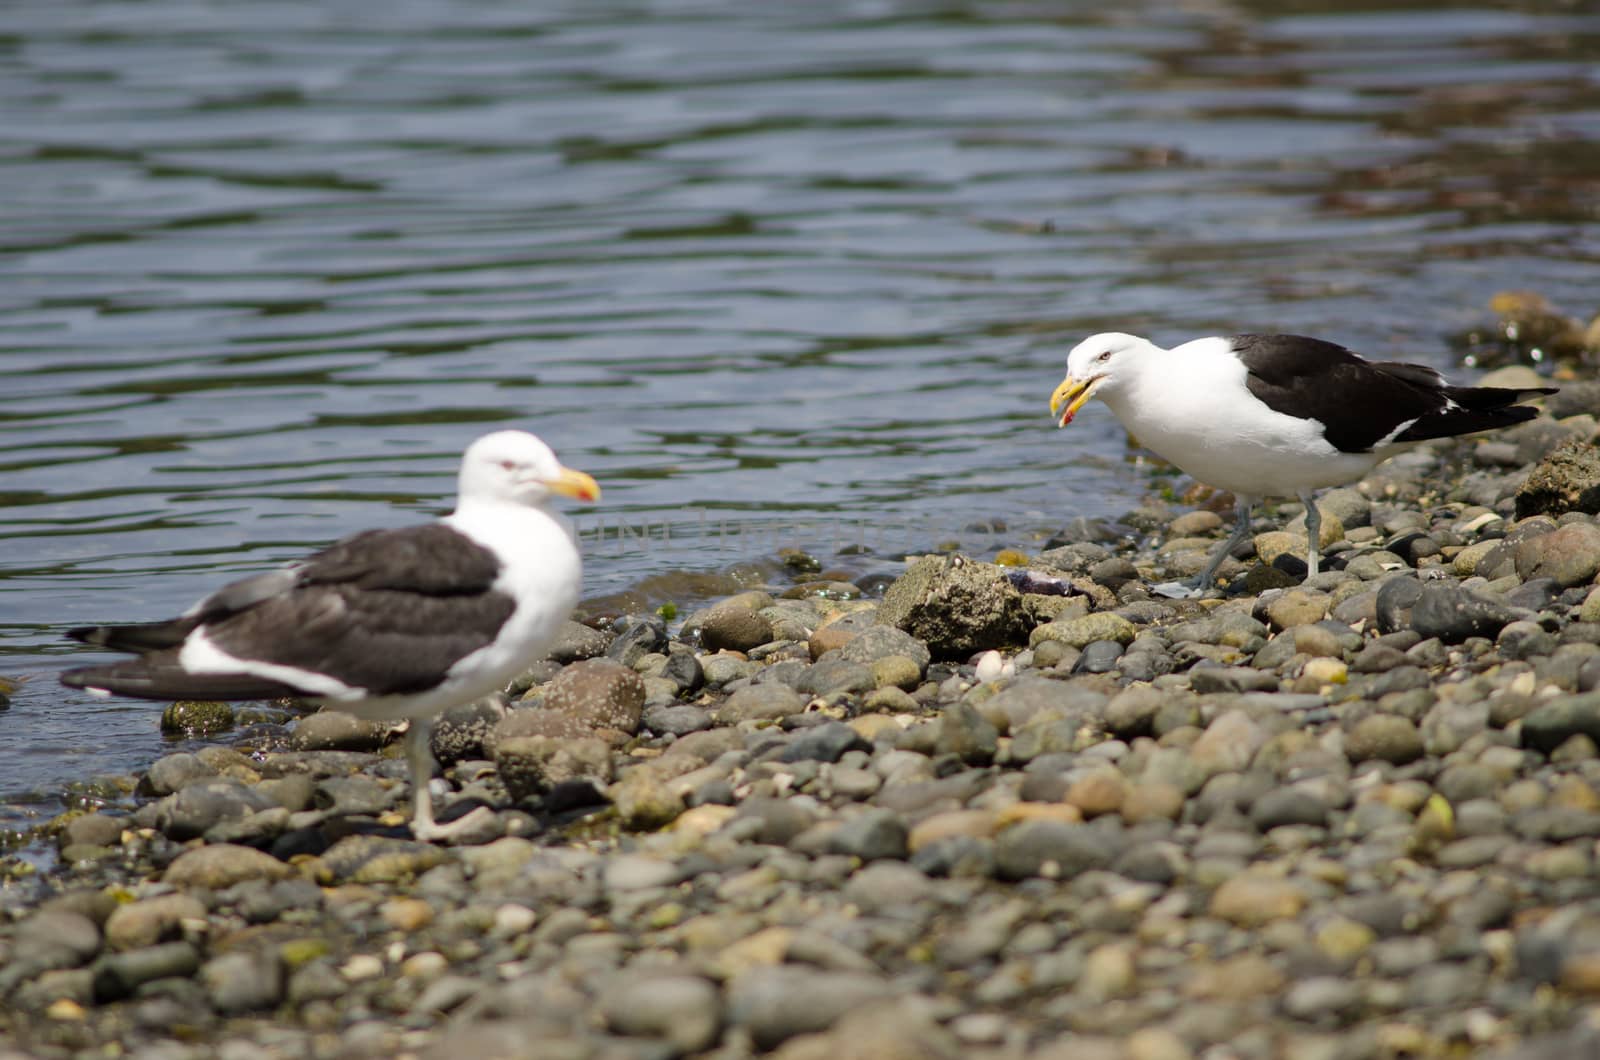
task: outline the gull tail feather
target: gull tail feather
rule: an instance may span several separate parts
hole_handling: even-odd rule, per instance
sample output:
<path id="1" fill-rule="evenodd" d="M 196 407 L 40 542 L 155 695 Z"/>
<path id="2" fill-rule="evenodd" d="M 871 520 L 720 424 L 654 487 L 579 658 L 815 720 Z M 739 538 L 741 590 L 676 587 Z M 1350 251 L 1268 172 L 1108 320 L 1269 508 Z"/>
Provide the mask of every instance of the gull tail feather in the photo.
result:
<path id="1" fill-rule="evenodd" d="M 305 696 L 304 692 L 289 685 L 246 674 L 191 673 L 178 664 L 175 652 L 168 651 L 108 665 L 66 670 L 59 677 L 66 686 L 139 698 L 162 700 L 198 699 L 211 700 L 247 700 Z"/>

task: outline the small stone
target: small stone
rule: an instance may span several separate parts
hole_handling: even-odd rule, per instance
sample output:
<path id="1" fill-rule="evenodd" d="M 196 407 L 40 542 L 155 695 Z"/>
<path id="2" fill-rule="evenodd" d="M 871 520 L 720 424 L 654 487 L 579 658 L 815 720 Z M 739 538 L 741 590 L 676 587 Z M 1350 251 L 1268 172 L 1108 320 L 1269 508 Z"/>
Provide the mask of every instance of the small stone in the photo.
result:
<path id="1" fill-rule="evenodd" d="M 164 882 L 180 888 L 192 887 L 221 890 L 246 880 L 259 879 L 277 880 L 289 876 L 292 871 L 289 866 L 270 855 L 250 847 L 223 843 L 209 845 L 185 851 L 168 866 L 162 877 Z"/>
<path id="2" fill-rule="evenodd" d="M 158 805 L 157 826 L 171 838 L 182 841 L 205 835 L 221 822 L 237 820 L 271 807 L 273 803 L 267 795 L 238 780 L 228 777 L 198 778 Z"/>
<path id="3" fill-rule="evenodd" d="M 1259 927 L 1273 920 L 1295 918 L 1306 905 L 1306 895 L 1296 886 L 1287 880 L 1254 872 L 1245 872 L 1226 880 L 1213 894 L 1209 909 L 1211 915 L 1246 928 Z"/>
<path id="4" fill-rule="evenodd" d="M 1318 622 L 1327 616 L 1330 599 L 1327 594 L 1306 589 L 1288 589 L 1269 603 L 1265 610 L 1270 626 L 1275 630 L 1284 630 Z"/>
<path id="5" fill-rule="evenodd" d="M 840 658 L 872 667 L 878 661 L 893 658 L 908 658 L 917 666 L 919 679 L 931 660 L 931 653 L 926 645 L 895 626 L 882 624 L 868 627 L 838 650 Z"/>
<path id="6" fill-rule="evenodd" d="M 850 1010 L 887 997 L 892 987 L 877 975 L 790 965 L 775 967 L 755 967 L 732 979 L 728 993 L 728 1020 L 732 1025 L 745 1028 L 759 1049 L 771 1049 L 794 1036 L 827 1029 Z"/>
<path id="7" fill-rule="evenodd" d="M 483 759 L 491 755 L 485 744 L 494 728 L 507 714 L 507 709 L 500 696 L 489 696 L 470 703 L 452 707 L 435 718 L 430 734 L 430 750 L 441 765 L 447 766 L 466 759 Z"/>
<path id="8" fill-rule="evenodd" d="M 1002 878 L 1016 880 L 1035 875 L 1058 880 L 1071 879 L 1087 871 L 1108 866 L 1115 853 L 1103 836 L 1084 826 L 1049 820 L 1035 820 L 1018 824 L 1000 833 L 995 847 L 996 867 Z"/>
<path id="9" fill-rule="evenodd" d="M 1348 677 L 1348 668 L 1344 662 L 1335 658 L 1318 657 L 1308 660 L 1302 671 L 1302 677 L 1312 686 L 1311 690 L 1332 685 L 1346 684 Z"/>
<path id="10" fill-rule="evenodd" d="M 870 665 L 875 688 L 880 689 L 892 687 L 908 691 L 915 689 L 921 681 L 922 669 L 913 658 L 902 655 L 890 655 L 874 660 Z"/>
<path id="11" fill-rule="evenodd" d="M 700 641 L 707 651 L 730 651 L 747 652 L 773 640 L 773 628 L 769 619 L 753 608 L 730 602 L 714 606 L 705 613 L 700 626 Z"/>
<path id="12" fill-rule="evenodd" d="M 106 943 L 111 949 L 122 950 L 137 949 L 181 938 L 185 921 L 197 925 L 205 923 L 208 911 L 205 905 L 190 895 L 174 893 L 152 897 L 119 906 L 105 922 Z"/>
<path id="13" fill-rule="evenodd" d="M 426 901 L 415 898 L 395 898 L 385 902 L 380 906 L 378 912 L 383 921 L 392 928 L 404 933 L 414 933 L 423 929 L 433 922 L 434 914 L 432 906 Z"/>
<path id="14" fill-rule="evenodd" d="M 1066 793 L 1065 801 L 1078 808 L 1086 819 L 1119 812 L 1128 794 L 1128 783 L 1119 771 L 1109 768 L 1094 770 L 1072 782 Z"/>
<path id="15" fill-rule="evenodd" d="M 1169 526 L 1168 532 L 1172 538 L 1199 537 L 1213 534 L 1222 528 L 1223 521 L 1217 513 L 1202 509 L 1183 514 L 1173 519 Z"/>
<path id="16" fill-rule="evenodd" d="M 732 725 L 747 721 L 778 720 L 804 711 L 807 700 L 796 691 L 776 682 L 764 682 L 737 689 L 713 711 L 721 724 Z"/>
<path id="17" fill-rule="evenodd" d="M 103 956 L 93 965 L 93 994 L 96 1001 L 104 1003 L 125 998 L 146 982 L 167 978 L 185 978 L 194 974 L 200 966 L 200 956 L 194 945 L 186 941 L 176 941 Z"/>
<path id="18" fill-rule="evenodd" d="M 617 634 L 607 649 L 606 657 L 631 670 L 637 661 L 647 654 L 666 651 L 669 643 L 664 619 L 656 614 L 635 613 L 626 616 L 615 624 Z"/>
<path id="19" fill-rule="evenodd" d="M 830 852 L 856 858 L 869 862 L 884 859 L 904 859 L 909 853 L 907 824 L 899 815 L 887 809 L 872 809 L 847 819 L 829 834 L 828 845 Z"/>
<path id="20" fill-rule="evenodd" d="M 599 789 L 612 782 L 613 772 L 610 746 L 604 741 L 594 737 L 567 738 L 525 734 L 496 740 L 494 759 L 498 775 L 513 800 L 521 801 L 574 781 L 589 781 Z"/>
<path id="21" fill-rule="evenodd" d="M 554 643 L 545 654 L 548 659 L 563 665 L 582 660 L 605 655 L 613 639 L 612 635 L 571 620 L 562 623 Z"/>
<path id="22" fill-rule="evenodd" d="M 271 951 L 229 952 L 214 958 L 199 969 L 199 977 L 213 1006 L 222 1014 L 231 1015 L 275 1008 L 283 998 L 285 985 L 284 968 L 276 953 Z"/>
<path id="23" fill-rule="evenodd" d="M 626 974 L 616 978 L 601 991 L 598 1010 L 610 1030 L 621 1035 L 662 1039 L 670 1043 L 678 1054 L 691 1053 L 710 1048 L 718 1039 L 723 1019 L 721 994 L 713 984 L 704 979 L 663 969 Z"/>
<path id="24" fill-rule="evenodd" d="M 1307 791 L 1291 787 L 1270 790 L 1255 801 L 1251 808 L 1250 817 L 1251 823 L 1262 832 L 1281 826 L 1296 825 L 1323 826 L 1327 822 L 1328 808 L 1324 802 Z"/>
<path id="25" fill-rule="evenodd" d="M 1368 925 L 1343 917 L 1337 917 L 1324 923 L 1315 933 L 1314 942 L 1320 952 L 1339 967 L 1348 967 L 1368 952 L 1377 939 L 1376 933 Z"/>
<path id="26" fill-rule="evenodd" d="M 1125 645 L 1132 642 L 1137 632 L 1136 627 L 1120 615 L 1109 612 L 1097 612 L 1079 617 L 1049 623 L 1035 628 L 1029 636 L 1029 647 L 1035 647 L 1047 641 L 1055 641 L 1080 649 L 1095 641 L 1112 641 Z"/>
<path id="27" fill-rule="evenodd" d="M 836 763 L 849 750 L 870 750 L 870 746 L 849 725 L 836 721 L 828 721 L 804 730 L 792 739 L 781 755 L 780 760 L 786 762 L 813 761 Z"/>
<path id="28" fill-rule="evenodd" d="M 1124 820 L 1131 826 L 1149 820 L 1177 820 L 1181 813 L 1185 800 L 1184 790 L 1177 786 L 1160 780 L 1142 779 L 1128 790 L 1120 809 Z"/>
<path id="29" fill-rule="evenodd" d="M 1371 714 L 1361 720 L 1346 737 L 1345 746 L 1346 753 L 1353 763 L 1376 759 L 1402 766 L 1421 757 L 1425 752 L 1422 736 L 1415 724 L 1406 717 L 1392 714 Z"/>
<path id="30" fill-rule="evenodd" d="M 448 856 L 441 848 L 432 844 L 373 835 L 350 835 L 341 839 L 323 853 L 318 861 L 320 874 L 326 879 L 359 883 L 380 883 L 395 882 L 415 877 L 444 862 Z"/>
<path id="31" fill-rule="evenodd" d="M 140 782 L 139 789 L 142 794 L 160 796 L 172 794 L 193 780 L 216 775 L 217 770 L 202 762 L 193 754 L 183 752 L 164 756 L 155 761 Z"/>
<path id="32" fill-rule="evenodd" d="M 1076 985 L 1077 992 L 1088 1000 L 1102 1002 L 1125 996 L 1133 992 L 1136 980 L 1136 970 L 1132 948 L 1125 943 L 1106 943 L 1094 948 L 1086 957 L 1082 973 Z"/>
<path id="33" fill-rule="evenodd" d="M 120 843 L 124 825 L 123 820 L 101 813 L 92 813 L 72 818 L 67 824 L 64 830 L 64 838 L 67 844 L 81 844 L 97 846 L 112 846 Z"/>
<path id="34" fill-rule="evenodd" d="M 1190 749 L 1189 756 L 1195 767 L 1207 776 L 1244 770 L 1267 739 L 1267 733 L 1243 710 L 1232 710 L 1219 715 L 1208 727 Z"/>
<path id="35" fill-rule="evenodd" d="M 683 796 L 645 770 L 633 770 L 608 791 L 618 815 L 626 827 L 638 830 L 652 830 L 669 824 L 688 808 Z"/>

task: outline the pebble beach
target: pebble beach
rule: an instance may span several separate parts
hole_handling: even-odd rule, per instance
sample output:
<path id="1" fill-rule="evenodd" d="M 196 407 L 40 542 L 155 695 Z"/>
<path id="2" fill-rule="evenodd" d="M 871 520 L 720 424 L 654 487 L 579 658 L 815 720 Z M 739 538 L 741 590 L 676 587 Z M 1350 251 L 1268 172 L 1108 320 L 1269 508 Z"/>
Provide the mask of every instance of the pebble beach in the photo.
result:
<path id="1" fill-rule="evenodd" d="M 786 575 L 670 619 L 650 613 L 588 615 L 499 699 L 446 713 L 433 735 L 442 818 L 489 806 L 482 830 L 446 847 L 411 840 L 398 728 L 284 705 L 176 704 L 163 724 L 216 737 L 131 775 L 85 783 L 77 804 L 0 857 L 0 1057 L 435 1057 L 1113 1060 L 1569 1057 L 1600 1054 L 1600 427 L 1600 382 L 1566 383 L 1537 420 L 1490 436 L 1428 444 L 1321 498 L 1324 571 L 1305 583 L 1303 514 L 1283 503 L 1221 570 L 1227 591 L 1185 601 L 1151 594 L 1152 584 L 1193 575 L 1230 527 L 1205 504 L 1153 499 L 1114 522 L 1076 519 L 991 555 L 785 556 Z M 1527 385 L 1515 366 L 1484 383 Z"/>

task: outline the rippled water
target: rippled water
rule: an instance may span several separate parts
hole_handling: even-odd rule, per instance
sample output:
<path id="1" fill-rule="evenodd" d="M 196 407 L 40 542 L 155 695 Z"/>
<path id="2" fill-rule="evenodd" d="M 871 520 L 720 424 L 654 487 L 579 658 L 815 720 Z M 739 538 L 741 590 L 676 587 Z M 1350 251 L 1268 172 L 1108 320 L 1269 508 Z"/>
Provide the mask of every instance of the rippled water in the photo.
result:
<path id="1" fill-rule="evenodd" d="M 1075 515 L 1122 512 L 1148 487 L 1103 409 L 1057 435 L 1044 409 L 1069 346 L 1085 333 L 1116 327 L 1168 340 L 1216 330 L 1281 329 L 1323 334 L 1376 354 L 1447 364 L 1441 335 L 1476 321 L 1495 289 L 1528 286 L 1575 310 L 1591 309 L 1600 238 L 1600 18 L 1582 4 L 1254 3 L 701 2 L 524 4 L 411 0 L 375 10 L 365 3 L 16 0 L 0 30 L 0 308 L 0 673 L 25 679 L 0 723 L 0 796 L 54 792 L 74 777 L 141 766 L 161 751 L 153 704 L 96 703 L 55 685 L 67 624 L 157 616 L 183 606 L 224 577 L 258 569 L 355 529 L 412 522 L 447 505 L 458 451 L 485 429 L 530 426 L 607 488 L 604 507 L 582 512 L 592 593 L 611 592 L 670 571 L 722 569 L 793 543 L 821 551 L 871 535 L 880 552 L 966 536 L 973 520 L 1004 520 L 1013 543 Z"/>

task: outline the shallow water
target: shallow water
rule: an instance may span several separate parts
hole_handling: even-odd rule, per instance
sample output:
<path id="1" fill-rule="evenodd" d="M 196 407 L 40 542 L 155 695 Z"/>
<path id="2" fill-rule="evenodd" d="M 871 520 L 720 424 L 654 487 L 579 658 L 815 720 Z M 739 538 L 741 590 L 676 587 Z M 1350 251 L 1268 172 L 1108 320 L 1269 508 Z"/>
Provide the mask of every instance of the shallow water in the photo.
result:
<path id="1" fill-rule="evenodd" d="M 604 506 L 577 510 L 595 595 L 653 580 L 652 597 L 691 597 L 707 586 L 662 575 L 771 559 L 777 548 L 868 544 L 879 555 L 953 538 L 977 550 L 1027 541 L 1072 516 L 1121 513 L 1149 487 L 1104 409 L 1056 433 L 1044 408 L 1072 342 L 1113 327 L 1171 340 L 1216 330 L 1295 330 L 1329 336 L 1373 354 L 1449 365 L 1443 335 L 1479 321 L 1494 290 L 1531 286 L 1573 311 L 1591 311 L 1600 237 L 1600 16 L 1556 2 L 1473 9 L 1426 3 L 917 3 L 474 3 L 422 0 L 385 6 L 299 0 L 238 5 L 18 1 L 0 35 L 0 278 L 0 502 L 0 673 L 24 680 L 0 720 L 0 822 L 53 812 L 68 780 L 141 767 L 162 751 L 154 705 L 95 701 L 58 687 L 53 670 L 94 657 L 62 643 L 61 629 L 83 621 L 150 618 L 178 609 L 226 577 L 260 569 L 355 529 L 411 523 L 448 505 L 459 450 L 486 429 L 529 426 L 606 487 Z M 996 537 L 963 529 L 986 519 L 1011 528 Z"/>

